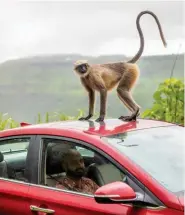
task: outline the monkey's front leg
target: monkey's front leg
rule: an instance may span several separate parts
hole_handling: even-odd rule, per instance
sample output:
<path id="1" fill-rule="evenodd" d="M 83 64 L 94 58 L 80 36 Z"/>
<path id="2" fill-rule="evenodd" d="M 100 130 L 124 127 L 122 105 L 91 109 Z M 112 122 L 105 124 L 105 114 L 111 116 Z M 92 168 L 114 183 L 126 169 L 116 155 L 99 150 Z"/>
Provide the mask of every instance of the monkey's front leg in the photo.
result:
<path id="1" fill-rule="evenodd" d="M 101 89 L 100 92 L 100 114 L 99 118 L 96 119 L 96 122 L 99 122 L 104 121 L 105 116 L 106 112 L 106 108 L 107 94 L 107 90 L 105 89 Z"/>
<path id="2" fill-rule="evenodd" d="M 95 94 L 94 90 L 90 90 L 89 88 L 88 92 L 89 100 L 89 112 L 88 116 L 79 118 L 79 120 L 87 120 L 91 118 L 93 116 L 94 112 L 94 108 L 95 98 Z"/>

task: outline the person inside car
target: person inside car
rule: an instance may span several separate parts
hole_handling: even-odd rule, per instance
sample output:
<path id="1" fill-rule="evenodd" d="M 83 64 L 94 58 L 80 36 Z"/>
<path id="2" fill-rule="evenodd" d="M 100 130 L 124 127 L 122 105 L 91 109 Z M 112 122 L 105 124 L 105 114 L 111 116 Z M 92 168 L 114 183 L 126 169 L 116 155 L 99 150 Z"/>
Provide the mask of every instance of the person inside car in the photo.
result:
<path id="1" fill-rule="evenodd" d="M 56 185 L 57 188 L 70 190 L 73 191 L 80 192 L 88 194 L 94 194 L 94 193 L 98 188 L 99 187 L 95 182 L 88 178 L 84 177 L 85 173 L 85 167 L 84 163 L 83 158 L 79 152 L 75 149 L 69 149 L 63 154 L 62 163 L 66 173 L 66 176 L 61 177 L 58 181 Z"/>

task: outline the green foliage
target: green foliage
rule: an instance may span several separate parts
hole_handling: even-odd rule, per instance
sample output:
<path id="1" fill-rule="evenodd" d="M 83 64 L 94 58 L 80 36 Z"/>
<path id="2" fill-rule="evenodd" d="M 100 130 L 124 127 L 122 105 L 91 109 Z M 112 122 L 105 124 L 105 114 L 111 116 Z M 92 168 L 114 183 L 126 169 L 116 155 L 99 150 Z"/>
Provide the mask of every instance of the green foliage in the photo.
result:
<path id="1" fill-rule="evenodd" d="M 37 118 L 35 123 L 37 124 L 44 123 L 52 122 L 57 121 L 75 120 L 76 120 L 83 116 L 84 114 L 85 113 L 81 110 L 78 110 L 78 112 L 79 112 L 77 116 L 70 116 L 66 115 L 63 113 L 58 112 L 54 112 L 53 114 L 48 112 L 42 117 L 43 116 L 39 113 L 38 112 Z M 15 128 L 20 126 L 20 123 L 17 122 L 12 119 L 12 117 L 9 117 L 7 113 L 6 114 L 0 113 L 0 130 L 3 130 L 11 128 Z"/>
<path id="2" fill-rule="evenodd" d="M 167 79 L 162 83 L 159 84 L 158 88 L 154 94 L 153 96 L 154 100 L 153 106 L 151 109 L 147 109 L 142 113 L 142 117 L 144 118 L 148 118 L 160 120 L 179 124 L 184 124 L 184 84 L 182 81 L 175 78 L 170 78 L 172 79 Z"/>
<path id="3" fill-rule="evenodd" d="M 0 114 L 0 130 L 9 129 L 14 128 L 19 126 L 19 123 L 13 120 L 12 117 L 10 117 L 6 112 L 5 114 L 1 113 Z"/>
<path id="4" fill-rule="evenodd" d="M 52 113 L 46 112 L 46 114 L 42 117 L 40 113 L 39 112 L 36 120 L 37 125 L 38 124 L 41 123 L 45 123 L 57 121 L 75 120 L 76 120 L 83 116 L 84 114 L 85 113 L 81 110 L 78 110 L 78 112 L 79 112 L 77 116 L 69 116 L 61 112 L 56 112 Z"/>

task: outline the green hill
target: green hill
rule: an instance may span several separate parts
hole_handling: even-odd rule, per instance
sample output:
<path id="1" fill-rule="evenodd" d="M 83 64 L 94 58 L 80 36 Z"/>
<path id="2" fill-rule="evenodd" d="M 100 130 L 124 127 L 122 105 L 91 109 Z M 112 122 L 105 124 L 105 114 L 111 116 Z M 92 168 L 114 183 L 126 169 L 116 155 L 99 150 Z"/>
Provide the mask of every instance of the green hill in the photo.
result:
<path id="1" fill-rule="evenodd" d="M 0 112 L 7 112 L 13 116 L 17 120 L 24 120 L 33 122 L 38 112 L 44 113 L 47 112 L 60 111 L 72 115 L 76 115 L 78 109 L 87 110 L 88 100 L 85 91 L 80 84 L 79 77 L 73 73 L 73 64 L 76 59 L 88 59 L 90 63 L 103 63 L 124 60 L 126 60 L 126 57 L 121 55 L 92 57 L 86 56 L 81 56 L 77 54 L 71 55 L 64 55 L 42 56 L 38 56 L 8 61 L 0 64 Z M 133 92 L 134 97 L 139 104 L 144 109 L 150 107 L 153 100 L 152 96 L 158 85 L 161 82 L 165 79 L 170 77 L 171 70 L 175 59 L 175 55 L 169 55 L 165 56 L 158 56 L 142 57 L 139 63 L 141 74 L 139 82 Z M 122 114 L 126 114 L 128 112 L 116 96 L 116 91 L 114 90 L 108 97 L 108 115 L 110 116 L 117 117 Z M 174 71 L 174 77 L 180 78 L 184 78 L 184 59 L 182 54 L 178 58 Z M 99 97 L 98 95 L 97 100 L 96 110 L 99 110 Z"/>

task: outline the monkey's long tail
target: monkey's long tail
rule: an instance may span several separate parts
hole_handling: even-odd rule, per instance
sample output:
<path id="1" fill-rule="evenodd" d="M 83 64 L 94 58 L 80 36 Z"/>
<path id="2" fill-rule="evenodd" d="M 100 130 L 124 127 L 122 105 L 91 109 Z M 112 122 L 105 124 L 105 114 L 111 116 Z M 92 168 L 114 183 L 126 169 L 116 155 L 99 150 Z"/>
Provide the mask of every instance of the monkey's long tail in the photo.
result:
<path id="1" fill-rule="evenodd" d="M 149 14 L 154 17 L 155 20 L 157 24 L 159 31 L 161 39 L 165 47 L 167 46 L 167 43 L 164 37 L 164 36 L 161 25 L 157 17 L 153 12 L 146 10 L 147 11 L 143 11 L 139 13 L 136 20 L 136 24 L 140 39 L 140 48 L 136 54 L 132 59 L 127 62 L 128 63 L 135 63 L 141 56 L 143 52 L 144 48 L 144 38 L 140 25 L 140 20 L 141 16 L 145 14 Z"/>

